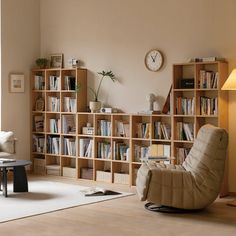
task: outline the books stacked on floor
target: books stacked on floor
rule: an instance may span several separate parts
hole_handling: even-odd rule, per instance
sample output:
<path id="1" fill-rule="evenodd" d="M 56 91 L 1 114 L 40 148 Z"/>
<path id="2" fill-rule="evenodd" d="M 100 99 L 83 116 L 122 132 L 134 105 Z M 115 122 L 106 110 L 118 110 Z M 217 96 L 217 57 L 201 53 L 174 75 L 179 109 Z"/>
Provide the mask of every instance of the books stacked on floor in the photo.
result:
<path id="1" fill-rule="evenodd" d="M 76 141 L 74 137 L 64 137 L 64 155 L 75 156 L 76 156 Z"/>
<path id="2" fill-rule="evenodd" d="M 34 80 L 34 89 L 37 90 L 43 90 L 44 88 L 44 80 L 43 76 L 39 75 L 35 75 Z"/>
<path id="3" fill-rule="evenodd" d="M 74 134 L 76 132 L 75 117 L 74 115 L 62 115 L 62 130 L 64 134 Z"/>
<path id="4" fill-rule="evenodd" d="M 81 157 L 93 157 L 93 140 L 91 139 L 85 139 L 81 138 L 79 141 L 80 148 L 79 155 Z"/>
<path id="5" fill-rule="evenodd" d="M 182 140 L 193 141 L 194 139 L 194 125 L 193 123 L 177 122 L 176 127 L 176 136 L 177 140 Z"/>
<path id="6" fill-rule="evenodd" d="M 53 119 L 49 119 L 50 133 L 60 133 L 61 127 L 60 129 L 61 125 L 60 119 L 56 119 L 52 118 Z"/>
<path id="7" fill-rule="evenodd" d="M 217 97 L 213 98 L 205 97 L 206 96 L 201 96 L 200 99 L 200 115 L 217 115 L 218 113 L 218 99 Z"/>
<path id="8" fill-rule="evenodd" d="M 106 159 L 111 159 L 111 144 L 108 142 L 98 142 L 97 145 L 97 158 Z"/>
<path id="9" fill-rule="evenodd" d="M 171 136 L 171 128 L 170 124 L 159 122 L 161 121 L 156 121 L 158 122 L 154 122 L 154 138 L 157 139 L 163 139 L 170 140 Z"/>
<path id="10" fill-rule="evenodd" d="M 61 176 L 60 175 L 60 165 L 56 164 L 49 164 L 51 165 L 46 165 L 45 169 L 46 167 L 46 174 L 51 175 Z"/>
<path id="11" fill-rule="evenodd" d="M 190 150 L 190 148 L 178 147 L 176 147 L 176 160 L 177 164 L 180 164 L 181 165 L 184 161 L 188 154 Z"/>
<path id="12" fill-rule="evenodd" d="M 135 160 L 133 161 L 138 162 L 142 161 L 140 160 L 147 157 L 148 157 L 149 153 L 149 147 L 147 146 L 135 144 L 134 147 L 134 156 Z"/>
<path id="13" fill-rule="evenodd" d="M 45 151 L 45 137 L 42 135 L 33 135 L 33 152 L 44 153 Z"/>
<path id="14" fill-rule="evenodd" d="M 111 136 L 111 121 L 105 120 L 98 120 L 98 135 L 103 136 Z"/>
<path id="15" fill-rule="evenodd" d="M 129 137 L 130 135 L 130 124 L 128 122 L 116 120 L 115 123 L 115 136 L 120 137 Z"/>
<path id="16" fill-rule="evenodd" d="M 64 112 L 76 112 L 76 98 L 70 97 L 64 97 Z"/>
<path id="17" fill-rule="evenodd" d="M 60 110 L 60 98 L 53 96 L 48 96 L 48 111 L 55 112 L 59 112 Z"/>
<path id="18" fill-rule="evenodd" d="M 52 90 L 60 90 L 60 85 L 59 81 L 60 77 L 56 76 L 50 76 L 49 79 L 49 89 Z"/>
<path id="19" fill-rule="evenodd" d="M 136 137 L 139 138 L 143 138 L 147 139 L 150 138 L 150 134 L 151 130 L 150 127 L 150 123 L 137 123 L 136 126 L 137 126 L 136 129 Z"/>
<path id="20" fill-rule="evenodd" d="M 192 115 L 194 114 L 195 100 L 194 98 L 178 97 L 176 99 L 176 114 L 181 115 Z"/>
<path id="21" fill-rule="evenodd" d="M 60 137 L 56 136 L 48 136 L 47 139 L 48 140 L 47 145 L 47 152 L 51 154 L 59 155 L 60 139 Z"/>
<path id="22" fill-rule="evenodd" d="M 129 146 L 126 144 L 120 141 L 113 141 L 113 159 L 116 160 L 128 161 L 129 159 Z"/>
<path id="23" fill-rule="evenodd" d="M 199 88 L 204 89 L 216 88 L 215 89 L 218 87 L 219 73 L 217 72 L 202 70 L 200 70 L 200 71 Z"/>
<path id="24" fill-rule="evenodd" d="M 35 131 L 38 132 L 43 132 L 44 130 L 44 117 L 42 115 L 36 116 L 38 115 L 34 116 L 34 123 Z"/>
<path id="25" fill-rule="evenodd" d="M 75 90 L 76 86 L 75 77 L 73 76 L 65 76 L 64 79 L 64 89 L 67 90 Z"/>

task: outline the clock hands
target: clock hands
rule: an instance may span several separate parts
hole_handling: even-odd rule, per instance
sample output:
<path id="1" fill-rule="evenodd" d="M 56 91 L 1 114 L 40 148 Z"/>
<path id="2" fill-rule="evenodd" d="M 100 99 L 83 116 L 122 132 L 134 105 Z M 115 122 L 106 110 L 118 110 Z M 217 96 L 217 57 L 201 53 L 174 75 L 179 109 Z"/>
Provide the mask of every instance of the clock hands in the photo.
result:
<path id="1" fill-rule="evenodd" d="M 153 62 L 155 62 L 157 56 L 157 52 L 155 55 L 155 56 L 150 55 L 152 59 Z"/>

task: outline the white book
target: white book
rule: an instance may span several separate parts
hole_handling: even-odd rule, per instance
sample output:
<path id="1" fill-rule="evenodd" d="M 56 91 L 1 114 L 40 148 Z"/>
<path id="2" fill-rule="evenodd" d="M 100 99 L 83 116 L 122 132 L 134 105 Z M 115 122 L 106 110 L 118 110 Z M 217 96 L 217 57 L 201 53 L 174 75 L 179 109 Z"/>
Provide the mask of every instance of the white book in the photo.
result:
<path id="1" fill-rule="evenodd" d="M 164 149 L 163 153 L 165 157 L 170 157 L 171 155 L 171 149 L 170 145 L 164 145 Z"/>

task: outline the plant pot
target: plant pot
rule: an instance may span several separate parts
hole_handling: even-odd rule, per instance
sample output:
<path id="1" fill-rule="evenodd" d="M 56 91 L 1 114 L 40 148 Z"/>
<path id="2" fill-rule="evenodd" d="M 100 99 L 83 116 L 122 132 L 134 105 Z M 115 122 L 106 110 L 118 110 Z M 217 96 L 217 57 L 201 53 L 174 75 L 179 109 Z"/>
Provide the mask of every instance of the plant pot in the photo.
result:
<path id="1" fill-rule="evenodd" d="M 101 102 L 100 101 L 94 102 L 96 101 L 90 101 L 89 103 L 89 107 L 92 113 L 99 112 L 101 108 Z"/>

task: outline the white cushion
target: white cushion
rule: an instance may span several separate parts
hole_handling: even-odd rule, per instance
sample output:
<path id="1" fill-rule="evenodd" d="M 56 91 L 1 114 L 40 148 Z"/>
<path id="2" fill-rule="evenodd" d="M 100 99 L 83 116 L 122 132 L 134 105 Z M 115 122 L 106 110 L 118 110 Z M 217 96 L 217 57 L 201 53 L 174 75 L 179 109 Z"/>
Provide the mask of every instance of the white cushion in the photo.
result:
<path id="1" fill-rule="evenodd" d="M 3 152 L 9 153 L 13 154 L 15 152 L 14 147 L 14 135 L 12 131 L 0 131 L 0 151 Z"/>

